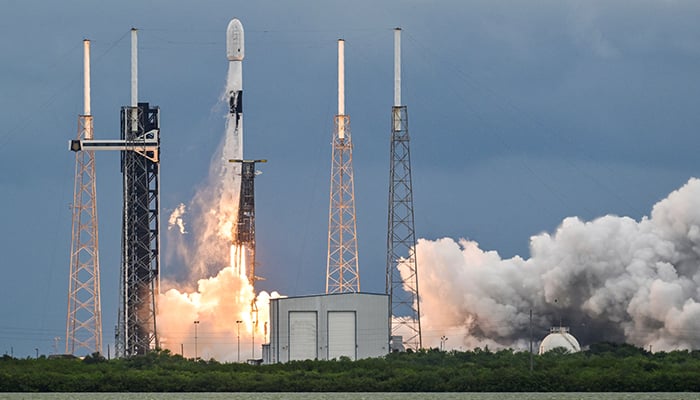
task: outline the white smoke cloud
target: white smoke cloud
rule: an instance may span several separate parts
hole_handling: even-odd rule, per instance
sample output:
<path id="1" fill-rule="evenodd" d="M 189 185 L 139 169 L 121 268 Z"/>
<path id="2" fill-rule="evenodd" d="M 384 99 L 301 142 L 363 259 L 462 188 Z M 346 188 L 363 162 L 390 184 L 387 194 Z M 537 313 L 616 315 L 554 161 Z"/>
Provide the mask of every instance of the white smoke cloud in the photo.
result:
<path id="1" fill-rule="evenodd" d="M 583 345 L 605 340 L 622 341 L 657 350 L 700 348 L 700 180 L 694 178 L 654 206 L 650 217 L 637 221 L 630 218 L 610 215 L 586 222 L 576 218 L 566 218 L 553 235 L 545 233 L 531 237 L 531 258 L 501 258 L 497 252 L 481 250 L 476 242 L 464 239 L 418 240 L 417 251 L 424 346 L 438 347 L 442 334 L 449 337 L 448 348 L 496 347 L 527 348 L 529 337 L 529 311 L 533 310 L 534 339 L 541 339 L 550 327 L 562 323 L 571 327 L 571 331 Z"/>
<path id="2" fill-rule="evenodd" d="M 280 297 L 276 291 L 271 294 L 262 291 L 256 298 L 252 287 L 245 277 L 235 273 L 232 267 L 225 267 L 216 276 L 199 280 L 196 291 L 182 292 L 176 289 L 171 289 L 159 296 L 158 330 L 161 336 L 161 346 L 189 358 L 195 358 L 194 321 L 199 321 L 197 328 L 197 357 L 205 359 L 213 358 L 220 361 L 238 361 L 238 340 L 240 327 L 240 360 L 244 361 L 253 357 L 253 342 L 257 343 L 255 357 L 261 358 L 260 344 L 267 341 L 267 324 L 269 312 L 269 299 Z M 257 315 L 252 312 L 251 303 L 256 301 Z M 239 326 L 235 321 L 242 321 Z"/>
<path id="3" fill-rule="evenodd" d="M 228 159 L 242 159 L 242 141 L 241 132 L 235 130 L 235 118 L 227 117 L 226 133 L 218 151 L 212 159 L 208 179 L 197 191 L 189 205 L 180 204 L 170 216 L 169 225 L 178 227 L 178 231 L 168 230 L 168 252 L 165 260 L 172 265 L 175 260 L 185 265 L 184 275 L 165 268 L 171 275 L 170 280 L 161 282 L 166 292 L 159 295 L 157 320 L 161 347 L 190 358 L 196 357 L 229 362 L 261 357 L 260 345 L 266 342 L 269 316 L 269 299 L 279 297 L 276 291 L 271 294 L 262 291 L 256 296 L 252 285 L 241 270 L 233 267 L 232 252 L 233 231 L 237 218 L 240 183 L 240 164 L 231 164 Z M 191 221 L 188 225 L 192 233 L 186 235 L 184 217 L 186 211 Z M 197 338 L 195 342 L 195 326 L 197 330 Z"/>
<path id="4" fill-rule="evenodd" d="M 184 218 L 183 217 L 186 212 L 186 206 L 182 203 L 180 203 L 171 214 L 168 221 L 168 230 L 170 230 L 174 227 L 177 227 L 180 234 L 186 234 L 187 232 L 185 226 Z"/>
<path id="5" fill-rule="evenodd" d="M 208 179 L 197 190 L 193 198 L 186 208 L 188 210 L 190 234 L 186 236 L 168 231 L 168 243 L 166 261 L 178 260 L 184 263 L 187 269 L 186 274 L 190 282 L 216 273 L 228 265 L 229 247 L 232 239 L 233 225 L 237 218 L 238 202 L 240 187 L 240 165 L 229 163 L 228 159 L 241 158 L 237 139 L 226 133 L 219 149 L 212 159 Z"/>

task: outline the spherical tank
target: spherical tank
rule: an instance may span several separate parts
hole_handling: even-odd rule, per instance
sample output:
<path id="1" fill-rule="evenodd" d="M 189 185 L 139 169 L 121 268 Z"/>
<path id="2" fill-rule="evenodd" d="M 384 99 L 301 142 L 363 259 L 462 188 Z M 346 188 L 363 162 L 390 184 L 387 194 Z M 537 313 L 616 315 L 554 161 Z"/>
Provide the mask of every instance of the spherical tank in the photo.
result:
<path id="1" fill-rule="evenodd" d="M 539 353 L 541 355 L 556 348 L 565 348 L 568 352 L 573 353 L 581 351 L 580 345 L 576 338 L 569 333 L 569 327 L 554 327 L 550 329 L 550 334 L 545 337 L 540 344 Z"/>

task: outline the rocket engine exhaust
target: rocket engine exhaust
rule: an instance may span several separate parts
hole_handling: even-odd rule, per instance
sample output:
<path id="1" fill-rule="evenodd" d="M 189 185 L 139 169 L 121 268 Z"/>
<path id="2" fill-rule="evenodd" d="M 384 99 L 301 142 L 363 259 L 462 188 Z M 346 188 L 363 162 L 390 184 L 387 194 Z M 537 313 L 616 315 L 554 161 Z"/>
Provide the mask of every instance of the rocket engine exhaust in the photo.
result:
<path id="1" fill-rule="evenodd" d="M 241 164 L 227 162 L 232 159 L 242 159 L 243 139 L 243 107 L 242 64 L 244 57 L 244 29 L 239 19 L 232 19 L 228 25 L 226 35 L 226 57 L 228 61 L 227 79 L 223 99 L 227 105 L 225 133 L 218 151 L 212 160 L 207 182 L 199 188 L 189 205 L 177 207 L 170 219 L 171 226 L 178 229 L 168 229 L 168 249 L 167 259 L 182 259 L 188 269 L 186 278 L 174 281 L 163 281 L 161 286 L 171 288 L 160 295 L 158 320 L 161 346 L 189 358 L 194 357 L 193 321 L 198 321 L 198 356 L 205 359 L 212 358 L 222 361 L 240 361 L 261 356 L 260 351 L 252 345 L 266 342 L 269 298 L 279 297 L 275 291 L 271 294 L 263 292 L 256 295 L 248 271 L 252 266 L 246 265 L 245 246 L 233 244 L 237 222 L 241 182 Z M 191 216 L 191 223 L 185 224 L 184 216 Z"/>

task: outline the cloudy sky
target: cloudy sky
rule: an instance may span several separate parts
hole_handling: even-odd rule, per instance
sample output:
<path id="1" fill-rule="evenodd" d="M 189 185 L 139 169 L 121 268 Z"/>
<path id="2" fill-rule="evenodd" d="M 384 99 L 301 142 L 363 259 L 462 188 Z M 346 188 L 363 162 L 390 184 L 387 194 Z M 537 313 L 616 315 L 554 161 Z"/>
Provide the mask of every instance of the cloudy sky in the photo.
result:
<path id="1" fill-rule="evenodd" d="M 346 39 L 346 112 L 351 118 L 362 291 L 384 291 L 390 112 L 392 101 L 392 27 L 403 27 L 403 101 L 408 104 L 417 235 L 422 238 L 468 238 L 504 257 L 529 256 L 530 236 L 555 230 L 568 215 L 588 220 L 611 213 L 639 220 L 650 213 L 651 206 L 700 172 L 697 163 L 700 85 L 700 3 L 694 1 L 363 1 L 124 1 L 120 2 L 0 0 L 0 116 L 0 209 L 3 232 L 0 244 L 0 352 L 22 357 L 62 349 L 66 315 L 74 160 L 66 145 L 77 133 L 77 118 L 82 110 L 82 39 L 92 39 L 92 106 L 96 138 L 118 138 L 120 107 L 129 103 L 129 28 L 139 28 L 140 100 L 161 106 L 161 200 L 163 219 L 181 203 L 188 203 L 208 176 L 209 165 L 223 135 L 226 107 L 221 101 L 226 76 L 225 31 L 229 19 L 237 16 L 245 27 L 246 49 L 244 68 L 246 158 L 269 158 L 256 182 L 258 273 L 266 278 L 258 287 L 294 296 L 324 291 L 332 128 L 336 105 L 336 38 Z M 116 320 L 120 240 L 121 182 L 118 154 L 99 153 L 97 164 L 104 342 L 112 346 Z M 166 277 L 186 268 L 164 241 L 162 275 Z"/>

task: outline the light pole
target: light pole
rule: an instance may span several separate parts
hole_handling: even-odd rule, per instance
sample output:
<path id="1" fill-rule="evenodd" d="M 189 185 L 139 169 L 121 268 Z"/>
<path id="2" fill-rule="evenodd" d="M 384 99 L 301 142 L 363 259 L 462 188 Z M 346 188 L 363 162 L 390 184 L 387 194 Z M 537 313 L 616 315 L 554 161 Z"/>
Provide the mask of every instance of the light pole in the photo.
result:
<path id="1" fill-rule="evenodd" d="M 529 311 L 529 327 L 530 341 L 529 345 L 530 359 L 530 371 L 533 371 L 534 364 L 533 357 L 533 336 L 532 323 L 533 313 L 531 308 Z"/>
<path id="2" fill-rule="evenodd" d="M 445 347 L 445 343 L 448 339 L 447 337 L 443 335 L 440 339 L 441 341 L 440 346 L 440 350 L 443 351 L 444 351 Z"/>
<path id="3" fill-rule="evenodd" d="M 238 358 L 238 362 L 240 362 L 240 324 L 244 321 L 240 320 L 236 320 L 237 328 L 238 328 L 237 341 Z"/>
<path id="4" fill-rule="evenodd" d="M 197 353 L 197 327 L 200 322 L 199 320 L 195 320 L 194 323 L 194 341 L 195 355 L 194 359 L 196 362 L 198 358 Z"/>
<path id="5" fill-rule="evenodd" d="M 257 325 L 257 321 L 253 321 L 252 341 L 252 359 L 255 359 L 255 332 Z"/>

